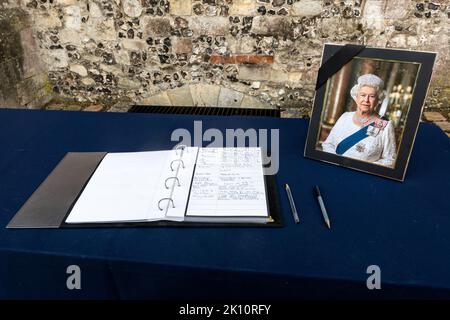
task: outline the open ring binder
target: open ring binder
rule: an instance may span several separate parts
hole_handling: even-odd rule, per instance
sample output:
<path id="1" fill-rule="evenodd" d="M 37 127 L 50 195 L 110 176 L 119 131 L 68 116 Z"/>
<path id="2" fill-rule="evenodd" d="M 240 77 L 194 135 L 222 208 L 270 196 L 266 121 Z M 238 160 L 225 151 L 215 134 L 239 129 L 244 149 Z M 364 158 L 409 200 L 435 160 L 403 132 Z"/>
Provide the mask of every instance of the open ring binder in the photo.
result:
<path id="1" fill-rule="evenodd" d="M 167 200 L 172 203 L 172 207 L 175 208 L 174 202 L 172 198 L 163 198 L 158 201 L 158 207 L 160 211 L 161 209 L 161 211 L 165 209 L 163 208 L 161 208 L 160 203 L 165 200 Z"/>
<path id="2" fill-rule="evenodd" d="M 7 228 L 104 227 L 108 226 L 161 225 L 230 225 L 234 224 L 248 225 L 281 226 L 281 220 L 277 197 L 277 185 L 273 176 L 269 179 L 263 176 L 261 148 L 189 148 L 177 156 L 173 150 L 167 150 L 146 152 L 114 153 L 68 153 L 8 224 Z M 170 161 L 177 158 L 182 158 L 187 166 L 184 170 L 169 171 Z M 106 198 L 103 187 L 112 181 L 121 183 L 113 183 Z M 244 166 L 233 164 L 247 158 L 251 160 Z M 143 192 L 136 192 L 136 188 L 130 186 L 141 185 Z M 223 159 L 231 157 L 236 160 L 224 162 Z M 212 179 L 205 183 L 205 176 Z M 222 172 L 226 179 L 220 179 Z"/>
<path id="3" fill-rule="evenodd" d="M 176 160 L 172 160 L 170 164 L 170 169 L 173 171 L 175 171 L 175 169 L 173 169 L 172 164 L 177 161 L 180 161 L 183 169 L 185 168 L 185 167 L 184 163 L 182 159 L 174 159 Z"/>
<path id="4" fill-rule="evenodd" d="M 178 184 L 178 186 L 181 186 L 180 182 L 178 178 L 179 177 L 173 176 L 172 177 L 168 177 L 165 181 L 165 185 L 166 189 L 170 189 L 169 188 L 167 185 L 167 181 L 171 179 L 176 179 L 176 180 Z"/>
<path id="5" fill-rule="evenodd" d="M 172 203 L 172 207 L 175 208 L 173 197 L 174 195 L 174 190 L 177 183 L 178 188 L 179 187 L 181 186 L 180 178 L 178 177 L 180 165 L 177 166 L 179 167 L 174 168 L 173 164 L 179 162 L 177 163 L 181 163 L 181 167 L 185 170 L 185 165 L 183 160 L 181 158 L 183 157 L 183 153 L 187 150 L 187 146 L 185 145 L 179 145 L 175 150 L 175 154 L 180 157 L 171 161 L 169 166 L 172 172 L 174 172 L 174 176 L 167 177 L 164 182 L 164 185 L 167 190 L 171 189 L 169 194 L 168 197 L 161 198 L 158 203 L 158 207 L 160 211 L 165 210 L 160 205 L 163 200 L 167 200 L 171 202 Z M 167 183 L 170 179 L 177 180 L 175 185 L 175 181 L 170 188 Z M 178 150 L 181 150 L 180 154 L 178 154 Z M 167 207 L 169 204 L 168 202 Z M 168 207 L 165 208 L 168 209 Z"/>

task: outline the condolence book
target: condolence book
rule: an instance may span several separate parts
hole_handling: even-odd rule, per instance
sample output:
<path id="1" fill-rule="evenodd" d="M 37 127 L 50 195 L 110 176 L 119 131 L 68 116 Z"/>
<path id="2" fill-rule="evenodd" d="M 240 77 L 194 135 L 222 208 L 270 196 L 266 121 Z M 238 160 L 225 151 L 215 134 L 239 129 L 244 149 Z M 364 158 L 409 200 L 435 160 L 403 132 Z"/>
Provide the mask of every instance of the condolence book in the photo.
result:
<path id="1" fill-rule="evenodd" d="M 7 228 L 113 226 L 156 225 L 200 225 L 205 224 L 222 225 L 280 225 L 278 200 L 274 181 L 264 176 L 261 148 L 213 148 L 181 147 L 174 150 L 115 153 L 69 153 L 59 164 L 23 206 L 9 224 Z"/>
<path id="2" fill-rule="evenodd" d="M 173 221 L 232 222 L 243 222 L 266 223 L 269 219 L 264 181 L 261 153 L 260 148 L 198 148 L 194 147 L 167 151 L 159 151 L 128 153 L 110 153 L 106 155 L 95 172 L 66 219 L 66 223 L 83 223 L 168 220 Z"/>

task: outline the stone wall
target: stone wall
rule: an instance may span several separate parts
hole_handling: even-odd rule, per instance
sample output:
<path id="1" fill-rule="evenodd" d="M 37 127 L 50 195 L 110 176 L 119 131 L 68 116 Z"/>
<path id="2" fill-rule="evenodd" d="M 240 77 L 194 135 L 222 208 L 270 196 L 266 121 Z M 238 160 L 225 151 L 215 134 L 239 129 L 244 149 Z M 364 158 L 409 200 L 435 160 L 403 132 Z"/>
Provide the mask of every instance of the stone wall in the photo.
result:
<path id="1" fill-rule="evenodd" d="M 33 37 L 30 18 L 24 10 L 17 9 L 4 9 L 0 11 L 0 106 L 5 107 L 17 107 L 21 106 L 30 107 L 38 107 L 44 105 L 51 100 L 52 94 L 52 89 L 48 83 L 47 73 L 45 69 L 40 63 L 40 59 L 38 55 L 38 49 Z"/>
<path id="2" fill-rule="evenodd" d="M 110 106 L 118 102 L 131 103 L 183 105 L 207 104 L 222 105 L 297 108 L 299 116 L 308 114 L 314 97 L 314 86 L 324 43 L 352 43 L 380 47 L 433 51 L 439 53 L 426 106 L 441 110 L 448 110 L 450 97 L 449 37 L 450 7 L 449 1 L 389 0 L 146 0 L 0 0 L 1 9 L 19 7 L 31 16 L 34 36 L 40 49 L 40 59 L 47 69 L 48 82 L 56 96 L 86 104 L 104 104 Z"/>

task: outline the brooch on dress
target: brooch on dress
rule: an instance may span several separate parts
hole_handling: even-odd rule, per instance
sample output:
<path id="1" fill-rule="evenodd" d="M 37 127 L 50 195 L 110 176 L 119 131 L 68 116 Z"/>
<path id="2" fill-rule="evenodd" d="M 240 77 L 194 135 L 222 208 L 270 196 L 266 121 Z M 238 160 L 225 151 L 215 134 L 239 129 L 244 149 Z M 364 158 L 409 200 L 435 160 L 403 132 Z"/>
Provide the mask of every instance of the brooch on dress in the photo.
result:
<path id="1" fill-rule="evenodd" d="M 381 129 L 371 125 L 369 127 L 368 125 L 367 131 L 367 135 L 369 136 L 376 137 L 379 133 L 381 130 Z"/>
<path id="2" fill-rule="evenodd" d="M 378 119 L 374 121 L 373 125 L 369 125 L 367 131 L 367 135 L 370 136 L 375 137 L 383 130 L 384 130 L 388 123 L 388 121 L 382 119 Z"/>
<path id="3" fill-rule="evenodd" d="M 365 145 L 363 144 L 357 144 L 355 147 L 357 152 L 363 153 L 365 150 Z"/>

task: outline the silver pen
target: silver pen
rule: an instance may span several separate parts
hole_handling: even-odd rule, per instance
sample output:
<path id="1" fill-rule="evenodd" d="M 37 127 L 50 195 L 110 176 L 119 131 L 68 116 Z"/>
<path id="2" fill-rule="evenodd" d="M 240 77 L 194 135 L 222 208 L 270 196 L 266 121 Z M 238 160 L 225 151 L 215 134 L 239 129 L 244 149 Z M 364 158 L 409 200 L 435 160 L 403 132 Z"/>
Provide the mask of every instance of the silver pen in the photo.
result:
<path id="1" fill-rule="evenodd" d="M 324 204 L 319 187 L 316 185 L 314 188 L 314 192 L 316 197 L 317 197 L 322 213 L 324 219 L 329 229 L 331 228 L 330 221 Z"/>
<path id="2" fill-rule="evenodd" d="M 296 208 L 291 191 L 288 185 L 289 184 L 285 184 L 285 188 L 287 193 L 288 198 L 291 208 L 295 223 L 297 224 L 300 222 Z"/>

